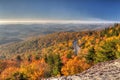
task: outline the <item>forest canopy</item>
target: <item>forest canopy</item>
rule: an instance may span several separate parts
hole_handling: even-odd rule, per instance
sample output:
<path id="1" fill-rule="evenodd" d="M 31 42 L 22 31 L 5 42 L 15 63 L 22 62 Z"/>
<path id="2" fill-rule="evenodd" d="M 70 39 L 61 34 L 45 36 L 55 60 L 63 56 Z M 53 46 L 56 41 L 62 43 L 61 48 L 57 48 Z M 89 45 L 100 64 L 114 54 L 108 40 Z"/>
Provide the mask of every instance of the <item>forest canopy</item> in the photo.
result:
<path id="1" fill-rule="evenodd" d="M 71 75 L 82 72 L 82 71 L 86 70 L 95 64 L 101 62 L 112 60 L 120 58 L 120 24 L 116 24 L 113 26 L 111 26 L 102 30 L 89 31 L 75 32 L 62 32 L 50 34 L 34 39 L 17 43 L 11 44 L 4 46 L 0 47 L 0 59 L 1 57 L 0 64 L 0 80 L 38 80 L 42 78 L 50 77 L 55 76 L 60 76 L 64 75 L 66 76 Z M 75 39 L 79 42 L 77 43 L 80 48 L 78 55 L 75 55 L 73 46 L 73 42 Z"/>

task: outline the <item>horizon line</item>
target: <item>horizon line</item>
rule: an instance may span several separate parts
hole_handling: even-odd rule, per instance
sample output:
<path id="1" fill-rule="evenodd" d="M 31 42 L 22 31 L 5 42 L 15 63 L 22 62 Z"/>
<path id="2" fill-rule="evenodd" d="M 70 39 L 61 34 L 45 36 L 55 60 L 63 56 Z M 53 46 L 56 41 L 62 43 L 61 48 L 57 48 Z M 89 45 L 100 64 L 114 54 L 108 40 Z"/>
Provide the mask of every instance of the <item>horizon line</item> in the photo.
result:
<path id="1" fill-rule="evenodd" d="M 103 21 L 97 20 L 99 21 L 89 20 L 0 20 L 0 24 L 44 24 L 51 23 L 56 24 L 54 23 L 58 24 L 56 23 L 61 24 L 71 24 L 69 23 L 78 24 L 88 24 L 101 23 L 120 23 L 120 21 Z"/>

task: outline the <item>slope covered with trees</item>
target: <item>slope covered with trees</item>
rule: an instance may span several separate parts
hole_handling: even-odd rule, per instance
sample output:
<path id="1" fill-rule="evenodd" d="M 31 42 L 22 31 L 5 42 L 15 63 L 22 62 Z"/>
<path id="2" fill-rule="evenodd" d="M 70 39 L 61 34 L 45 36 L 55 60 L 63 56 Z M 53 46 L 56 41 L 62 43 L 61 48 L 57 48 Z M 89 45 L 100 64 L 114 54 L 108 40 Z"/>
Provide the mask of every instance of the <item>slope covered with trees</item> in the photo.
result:
<path id="1" fill-rule="evenodd" d="M 1 58 L 0 63 L 0 76 L 1 80 L 27 80 L 38 80 L 45 77 L 58 76 L 65 75 L 65 76 L 74 74 L 79 73 L 89 68 L 93 65 L 99 62 L 102 62 L 112 60 L 119 58 L 120 58 L 120 25 L 118 24 L 113 25 L 115 26 L 111 26 L 108 28 L 103 29 L 105 30 L 86 31 L 80 32 L 62 32 L 50 34 L 33 39 L 24 41 L 22 42 L 12 44 L 4 45 L 0 47 L 0 54 Z M 77 56 L 75 54 L 74 56 L 73 41 L 77 39 L 79 47 L 81 44 L 80 50 Z"/>

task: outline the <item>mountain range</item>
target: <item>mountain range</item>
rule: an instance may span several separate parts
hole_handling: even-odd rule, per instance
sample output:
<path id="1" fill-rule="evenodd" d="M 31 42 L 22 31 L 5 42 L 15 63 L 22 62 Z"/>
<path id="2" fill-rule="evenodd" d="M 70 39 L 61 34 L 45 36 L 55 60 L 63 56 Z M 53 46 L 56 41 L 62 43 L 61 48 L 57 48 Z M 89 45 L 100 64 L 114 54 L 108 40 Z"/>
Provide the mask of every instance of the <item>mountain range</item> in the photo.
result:
<path id="1" fill-rule="evenodd" d="M 111 25 L 113 24 L 54 24 L 50 23 L 52 24 L 8 24 L 4 25 L 6 24 L 1 24 L 0 27 L 0 45 L 3 44 L 14 42 L 17 42 L 25 40 L 26 38 L 30 38 L 31 37 L 43 35 L 56 32 L 66 32 L 64 31 L 71 32 L 91 30 L 102 29 Z"/>

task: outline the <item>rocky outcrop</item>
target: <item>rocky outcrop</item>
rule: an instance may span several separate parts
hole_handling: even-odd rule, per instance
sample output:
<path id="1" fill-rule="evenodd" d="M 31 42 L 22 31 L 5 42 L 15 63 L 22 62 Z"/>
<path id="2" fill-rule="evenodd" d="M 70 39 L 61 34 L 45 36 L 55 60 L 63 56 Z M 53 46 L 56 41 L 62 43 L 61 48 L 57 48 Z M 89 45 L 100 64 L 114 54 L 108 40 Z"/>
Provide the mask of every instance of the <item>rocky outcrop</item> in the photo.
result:
<path id="1" fill-rule="evenodd" d="M 50 78 L 45 80 L 120 80 L 120 59 L 116 59 L 118 60 L 115 60 L 104 62 L 98 64 L 83 72 L 82 73 L 70 76 L 64 76 L 57 78 Z"/>

